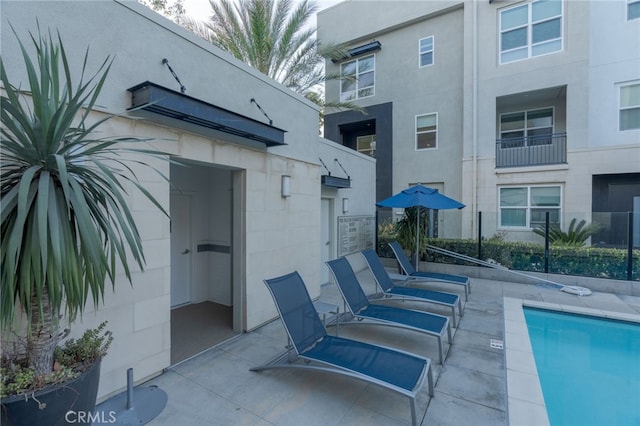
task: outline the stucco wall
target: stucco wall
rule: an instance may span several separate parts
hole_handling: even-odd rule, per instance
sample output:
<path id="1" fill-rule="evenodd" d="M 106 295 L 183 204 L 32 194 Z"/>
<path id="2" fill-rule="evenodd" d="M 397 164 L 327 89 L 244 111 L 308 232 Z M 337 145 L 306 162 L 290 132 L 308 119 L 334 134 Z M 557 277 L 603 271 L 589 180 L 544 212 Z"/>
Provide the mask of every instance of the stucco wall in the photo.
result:
<path id="1" fill-rule="evenodd" d="M 354 1 L 341 3 L 318 14 L 319 39 L 326 43 L 346 43 L 352 48 L 375 40 L 381 42 L 381 49 L 375 52 L 375 95 L 356 100 L 357 104 L 365 107 L 392 104 L 392 157 L 380 157 L 383 166 L 389 162 L 390 170 L 381 171 L 378 163 L 378 178 L 391 175 L 393 180 L 387 197 L 417 182 L 439 186 L 447 196 L 460 200 L 462 195 L 463 120 L 464 53 L 464 10 L 461 1 L 425 2 Z M 416 150 L 416 116 L 437 113 L 437 148 Z M 440 212 L 439 236 L 459 237 L 461 233 L 459 212 Z M 434 65 L 420 67 L 418 60 L 419 39 L 434 36 Z M 326 84 L 327 99 L 338 100 L 340 93 L 339 81 L 331 81 Z M 353 119 L 353 113 L 337 112 L 338 119 L 326 121 L 332 125 L 340 120 Z M 340 72 L 340 64 L 326 63 L 328 72 Z M 336 130 L 327 129 L 327 134 L 337 134 Z M 369 115 L 352 121 L 368 120 Z M 353 23 L 353 16 L 359 16 Z"/>
<path id="2" fill-rule="evenodd" d="M 333 38 L 340 40 L 354 40 L 369 36 L 372 31 L 377 31 L 381 29 L 392 29 L 397 26 L 416 20 L 421 20 L 425 16 L 458 7 L 463 2 L 459 0 L 430 1 L 398 0 L 353 0 L 339 3 L 318 13 L 318 33 L 319 39 L 327 40 Z"/>
<path id="3" fill-rule="evenodd" d="M 590 3 L 589 25 L 591 29 L 589 47 L 590 51 L 589 104 L 589 145 L 595 148 L 619 145 L 640 145 L 640 130 L 619 131 L 619 84 L 640 82 L 640 19 L 626 20 L 626 2 L 619 1 L 615 2 L 594 1 Z M 618 22 L 620 25 L 603 25 L 602 22 Z M 635 157 L 640 164 L 640 152 Z M 640 166 L 634 170 L 640 171 Z"/>

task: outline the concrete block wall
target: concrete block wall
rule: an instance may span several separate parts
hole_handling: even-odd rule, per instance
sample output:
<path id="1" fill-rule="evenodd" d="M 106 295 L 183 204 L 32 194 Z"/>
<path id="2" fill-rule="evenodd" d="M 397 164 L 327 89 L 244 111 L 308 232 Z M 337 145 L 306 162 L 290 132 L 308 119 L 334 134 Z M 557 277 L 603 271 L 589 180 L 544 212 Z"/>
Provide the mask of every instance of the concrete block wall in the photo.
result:
<path id="1" fill-rule="evenodd" d="M 313 164 L 291 161 L 275 156 L 266 162 L 268 172 L 247 170 L 246 265 L 247 329 L 250 330 L 270 320 L 276 316 L 275 306 L 263 280 L 298 270 L 308 284 L 310 293 L 318 295 L 320 290 L 318 282 L 319 265 L 311 260 L 319 257 L 320 233 L 320 186 L 319 167 Z M 281 196 L 281 176 L 284 174 L 291 176 L 291 196 L 286 198 Z"/>
<path id="2" fill-rule="evenodd" d="M 332 176 L 346 178 L 347 176 L 333 159 L 337 159 L 347 172 L 351 180 L 351 188 L 343 188 L 339 189 L 327 187 L 322 188 L 322 197 L 336 199 L 336 216 L 351 215 L 374 215 L 376 199 L 376 159 L 360 153 L 335 142 L 325 139 L 320 139 L 318 150 L 318 155 L 326 164 Z M 343 215 L 340 204 L 342 198 L 349 198 L 349 212 Z M 321 174 L 325 176 L 329 172 L 321 167 Z"/>
<path id="3" fill-rule="evenodd" d="M 72 338 L 79 338 L 87 328 L 94 328 L 104 321 L 108 321 L 107 329 L 113 333 L 114 340 L 108 354 L 102 361 L 99 399 L 126 386 L 126 369 L 134 368 L 134 378 L 138 381 L 161 372 L 170 362 L 170 261 L 169 218 L 161 212 L 139 191 L 129 183 L 127 200 L 141 235 L 146 262 L 143 272 L 129 255 L 129 262 L 132 278 L 130 284 L 120 266 L 113 289 L 110 282 L 105 283 L 104 301 L 95 309 L 90 295 L 83 315 L 72 325 L 64 318 L 60 326 L 70 328 Z M 169 183 L 158 173 L 146 167 L 131 164 L 141 184 L 150 191 L 167 211 L 169 207 Z M 112 135 L 125 135 L 145 138 L 152 134 L 152 126 L 140 125 L 120 116 L 109 120 L 103 131 Z M 154 166 L 163 174 L 168 176 L 169 164 L 164 160 L 145 157 L 145 162 Z M 149 141 L 147 146 L 162 149 L 157 141 Z M 96 113 L 96 118 L 103 118 L 104 114 Z"/>
<path id="4" fill-rule="evenodd" d="M 321 168 L 318 163 L 317 108 L 306 100 L 244 65 L 133 1 L 63 2 L 35 1 L 31 2 L 3 1 L 1 14 L 25 36 L 28 29 L 34 30 L 36 16 L 53 30 L 60 29 L 68 53 L 84 52 L 87 46 L 86 34 L 100 35 L 91 38 L 89 70 L 110 53 L 118 52 L 118 57 L 98 103 L 101 111 L 118 115 L 101 127 L 100 137 L 133 136 L 147 139 L 150 146 L 174 156 L 235 170 L 240 174 L 244 193 L 238 219 L 243 224 L 241 261 L 238 270 L 243 286 L 243 327 L 250 330 L 274 318 L 277 312 L 262 280 L 298 269 L 314 298 L 320 294 L 320 229 Z M 90 303 L 82 317 L 72 328 L 72 338 L 106 320 L 115 338 L 111 349 L 103 361 L 99 393 L 100 401 L 125 388 L 127 368 L 133 368 L 137 383 L 158 374 L 170 365 L 170 320 L 171 268 L 169 219 L 130 184 L 126 184 L 129 202 L 142 236 L 146 261 L 144 272 L 132 263 L 132 285 L 120 270 L 113 292 L 108 283 L 103 303 L 96 310 Z M 189 92 L 243 115 L 260 119 L 249 100 L 253 95 L 272 116 L 275 124 L 286 129 L 286 146 L 268 149 L 256 149 L 198 135 L 132 117 L 125 112 L 131 101 L 125 89 L 148 79 L 173 88 L 174 81 L 160 61 L 167 54 L 189 88 Z M 168 213 L 170 205 L 170 184 L 156 173 L 144 167 L 132 164 L 142 185 L 154 195 Z M 14 82 L 25 81 L 17 47 L 8 26 L 2 25 L 3 59 Z M 168 177 L 171 165 L 165 160 L 143 158 Z M 281 177 L 284 173 L 291 176 L 291 197 L 281 197 Z M 357 198 L 371 207 L 361 208 L 353 202 L 354 211 L 373 214 L 373 201 L 360 193 Z M 361 158 L 367 173 L 374 173 L 375 161 Z M 369 192 L 376 179 L 365 179 L 361 188 Z M 95 120 L 103 117 L 102 112 L 95 112 Z M 79 63 L 74 55 L 72 69 Z"/>

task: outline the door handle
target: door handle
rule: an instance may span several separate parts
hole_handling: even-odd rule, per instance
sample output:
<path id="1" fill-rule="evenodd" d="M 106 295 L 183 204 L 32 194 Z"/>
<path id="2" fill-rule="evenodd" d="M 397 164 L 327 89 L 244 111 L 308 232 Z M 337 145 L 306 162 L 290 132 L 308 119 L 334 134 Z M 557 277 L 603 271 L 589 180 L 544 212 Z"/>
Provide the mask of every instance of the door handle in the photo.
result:
<path id="1" fill-rule="evenodd" d="M 185 249 L 181 254 L 189 254 L 190 252 L 190 250 L 189 249 Z"/>

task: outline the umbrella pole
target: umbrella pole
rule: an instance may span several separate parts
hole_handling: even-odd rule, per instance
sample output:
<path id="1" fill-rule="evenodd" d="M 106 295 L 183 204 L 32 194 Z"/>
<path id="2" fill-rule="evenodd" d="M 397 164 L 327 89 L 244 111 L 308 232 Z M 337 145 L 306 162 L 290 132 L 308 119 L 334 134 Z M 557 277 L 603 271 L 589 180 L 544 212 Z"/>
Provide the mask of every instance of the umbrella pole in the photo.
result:
<path id="1" fill-rule="evenodd" d="M 419 271 L 419 228 L 420 230 L 419 223 L 421 206 L 416 206 L 417 211 L 416 232 L 416 244 L 415 253 L 416 251 L 415 260 L 415 265 L 416 271 Z"/>

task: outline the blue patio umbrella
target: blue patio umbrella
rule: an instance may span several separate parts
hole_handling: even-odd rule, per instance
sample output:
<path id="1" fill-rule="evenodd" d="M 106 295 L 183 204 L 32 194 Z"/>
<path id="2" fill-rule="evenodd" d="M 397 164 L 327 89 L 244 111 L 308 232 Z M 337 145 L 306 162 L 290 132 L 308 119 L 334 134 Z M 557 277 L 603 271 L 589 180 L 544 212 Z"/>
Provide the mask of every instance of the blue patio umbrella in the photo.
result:
<path id="1" fill-rule="evenodd" d="M 435 210 L 458 209 L 465 207 L 465 205 L 453 199 L 442 194 L 436 189 L 417 184 L 377 203 L 377 207 L 403 208 L 416 207 L 422 207 Z M 418 266 L 419 228 L 420 209 L 418 209 L 418 219 L 416 222 L 416 270 Z"/>

